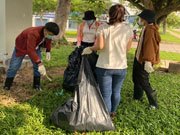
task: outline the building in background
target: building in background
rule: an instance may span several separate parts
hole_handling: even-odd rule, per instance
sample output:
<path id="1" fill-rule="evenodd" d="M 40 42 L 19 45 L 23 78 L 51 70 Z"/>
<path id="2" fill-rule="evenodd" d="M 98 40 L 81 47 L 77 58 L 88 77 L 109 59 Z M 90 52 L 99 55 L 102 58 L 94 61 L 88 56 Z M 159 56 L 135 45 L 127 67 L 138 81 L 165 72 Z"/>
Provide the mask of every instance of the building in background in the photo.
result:
<path id="1" fill-rule="evenodd" d="M 126 2 L 124 3 L 126 10 L 126 14 L 125 19 L 127 22 L 128 23 L 133 24 L 136 20 L 136 14 L 137 10 L 135 9 L 130 8 L 128 4 L 130 3 Z M 78 24 L 77 21 L 73 20 L 72 17 L 73 14 L 79 14 L 76 12 L 71 12 L 69 16 L 69 18 L 67 22 L 66 31 L 77 31 Z M 55 15 L 55 13 L 48 13 L 43 16 L 43 21 L 45 25 L 47 22 L 54 21 Z M 42 25 L 40 20 L 40 16 L 38 15 L 33 15 L 33 17 L 32 22 L 33 26 L 40 26 Z M 108 19 L 107 13 L 103 13 L 105 14 L 101 14 L 103 15 L 101 16 L 99 21 L 104 22 L 106 22 Z M 119 2 L 119 0 L 110 0 L 112 1 L 112 5 L 120 3 Z"/>
<path id="2" fill-rule="evenodd" d="M 67 22 L 66 30 L 71 31 L 77 31 L 78 23 L 76 21 L 71 19 L 71 17 L 73 13 L 70 13 L 69 18 Z M 46 13 L 48 14 L 44 14 L 43 19 L 43 24 L 46 24 L 48 22 L 54 22 L 55 17 L 55 13 Z M 41 26 L 42 25 L 40 20 L 40 16 L 38 15 L 33 15 L 32 20 L 32 26 Z"/>

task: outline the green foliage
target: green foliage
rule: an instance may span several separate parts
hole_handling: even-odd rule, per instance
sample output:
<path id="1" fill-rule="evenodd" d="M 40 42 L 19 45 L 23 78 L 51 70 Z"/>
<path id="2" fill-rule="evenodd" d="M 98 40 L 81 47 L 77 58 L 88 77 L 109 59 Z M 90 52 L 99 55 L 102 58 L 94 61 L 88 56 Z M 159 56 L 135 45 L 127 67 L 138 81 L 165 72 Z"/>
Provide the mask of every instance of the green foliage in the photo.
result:
<path id="1" fill-rule="evenodd" d="M 171 43 L 175 43 L 180 44 L 180 39 L 172 35 L 168 32 L 166 32 L 165 36 L 162 31 L 162 29 L 159 30 L 161 37 L 162 41 L 164 42 Z"/>
<path id="2" fill-rule="evenodd" d="M 72 0 L 71 8 L 71 12 L 76 12 L 80 14 L 74 14 L 72 15 L 72 19 L 77 21 L 79 23 L 81 22 L 84 15 L 84 12 L 88 10 L 92 10 L 96 13 L 95 14 L 97 17 L 98 19 L 111 5 L 111 4 L 110 0 L 97 0 L 99 1 L 95 0 Z"/>
<path id="3" fill-rule="evenodd" d="M 167 18 L 167 25 L 168 27 L 179 28 L 180 26 L 180 17 L 175 14 L 176 13 L 171 13 Z"/>
<path id="4" fill-rule="evenodd" d="M 150 75 L 150 80 L 153 88 L 158 91 L 158 100 L 160 109 L 156 110 L 147 110 L 148 104 L 147 98 L 144 94 L 143 98 L 143 102 L 141 103 L 132 99 L 133 91 L 132 74 L 132 70 L 134 54 L 134 48 L 128 54 L 128 68 L 127 75 L 122 87 L 121 94 L 121 102 L 119 107 L 116 113 L 116 117 L 112 120 L 116 127 L 116 131 L 98 132 L 87 132 L 86 135 L 179 135 L 180 123 L 179 119 L 180 117 L 180 90 L 179 92 L 180 85 L 179 81 L 180 77 L 179 75 L 171 74 L 167 73 L 155 72 Z M 62 89 L 62 83 L 63 77 L 61 76 L 56 78 L 53 78 L 53 82 L 50 82 L 43 80 L 43 91 L 37 93 L 29 100 L 23 103 L 17 104 L 12 107 L 0 105 L 0 134 L 3 135 L 81 135 L 81 133 L 69 133 L 59 128 L 57 128 L 50 123 L 50 114 L 60 105 L 70 97 L 73 95 L 65 90 L 64 95 L 60 96 L 56 96 L 56 92 L 60 92 Z M 67 58 L 74 48 L 70 46 L 61 46 L 58 48 L 53 48 L 52 53 L 52 57 L 51 64 L 45 63 L 49 68 L 59 66 L 65 66 L 67 63 Z M 53 83 L 59 83 L 59 86 L 53 87 Z M 169 57 L 172 53 L 168 54 Z"/>
<path id="5" fill-rule="evenodd" d="M 43 63 L 45 63 L 46 67 L 50 68 L 53 67 L 62 67 L 67 66 L 68 55 L 71 53 L 74 48 L 75 47 L 69 46 L 59 45 L 61 46 L 55 47 L 57 48 L 52 48 L 51 53 L 52 57 L 50 61 L 51 62 L 47 62 L 45 59 L 45 57 L 43 57 Z M 42 56 L 45 56 L 45 52 L 41 53 L 44 55 Z"/>
<path id="6" fill-rule="evenodd" d="M 72 37 L 76 38 L 77 36 L 77 31 L 66 31 L 65 33 L 65 37 L 69 37 L 72 38 Z"/>
<path id="7" fill-rule="evenodd" d="M 56 0 L 33 0 L 33 13 L 38 14 L 40 14 L 40 12 L 46 13 L 49 12 L 55 12 L 57 4 L 58 1 Z"/>
<path id="8" fill-rule="evenodd" d="M 180 31 L 174 30 L 175 29 L 170 29 L 171 31 L 175 33 L 180 35 Z"/>

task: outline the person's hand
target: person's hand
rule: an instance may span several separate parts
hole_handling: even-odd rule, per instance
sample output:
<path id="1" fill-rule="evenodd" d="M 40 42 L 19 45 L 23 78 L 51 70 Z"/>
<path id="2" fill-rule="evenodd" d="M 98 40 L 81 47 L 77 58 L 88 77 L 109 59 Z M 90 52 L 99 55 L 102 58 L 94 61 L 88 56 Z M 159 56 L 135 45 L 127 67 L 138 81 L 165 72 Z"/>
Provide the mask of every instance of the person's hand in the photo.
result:
<path id="1" fill-rule="evenodd" d="M 79 48 L 80 46 L 80 44 L 75 45 Z"/>
<path id="2" fill-rule="evenodd" d="M 85 55 L 93 53 L 92 52 L 91 48 L 89 47 L 88 47 L 84 49 L 82 55 Z"/>
<path id="3" fill-rule="evenodd" d="M 41 75 L 45 76 L 46 74 L 46 70 L 43 64 L 39 64 L 41 65 L 38 65 L 38 73 L 39 71 Z"/>
<path id="4" fill-rule="evenodd" d="M 51 56 L 50 52 L 46 52 L 46 60 L 49 61 L 50 61 L 51 57 Z"/>
<path id="5" fill-rule="evenodd" d="M 151 62 L 147 61 L 145 61 L 145 63 L 144 70 L 149 73 L 152 73 L 154 70 Z"/>

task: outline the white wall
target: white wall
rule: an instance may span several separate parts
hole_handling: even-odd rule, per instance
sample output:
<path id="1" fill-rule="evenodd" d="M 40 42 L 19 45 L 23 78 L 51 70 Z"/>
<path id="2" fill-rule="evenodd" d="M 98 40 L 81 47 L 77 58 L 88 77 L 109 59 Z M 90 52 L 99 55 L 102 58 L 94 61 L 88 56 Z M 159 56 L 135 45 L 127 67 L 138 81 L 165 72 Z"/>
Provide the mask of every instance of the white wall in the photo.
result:
<path id="1" fill-rule="evenodd" d="M 6 23 L 5 18 L 6 20 L 5 15 L 6 17 L 5 12 L 5 0 L 0 0 L 0 61 L 1 61 L 5 60 L 5 56 L 6 48 L 5 43 L 6 45 Z"/>
<path id="2" fill-rule="evenodd" d="M 0 53 L 7 54 L 5 57 L 8 59 L 11 57 L 15 44 L 15 40 L 16 38 L 24 29 L 32 26 L 32 0 L 0 0 L 0 40 Z M 2 57 L 3 56 L 0 56 L 0 60 Z"/>

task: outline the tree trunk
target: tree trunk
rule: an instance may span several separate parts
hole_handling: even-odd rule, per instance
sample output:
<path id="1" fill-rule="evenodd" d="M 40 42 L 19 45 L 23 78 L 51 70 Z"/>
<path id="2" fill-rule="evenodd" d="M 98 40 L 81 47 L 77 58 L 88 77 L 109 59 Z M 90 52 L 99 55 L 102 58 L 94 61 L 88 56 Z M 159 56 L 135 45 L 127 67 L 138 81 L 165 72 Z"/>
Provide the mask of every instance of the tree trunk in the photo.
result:
<path id="1" fill-rule="evenodd" d="M 59 39 L 61 39 L 59 40 L 64 39 L 65 29 L 66 31 L 67 22 L 70 11 L 71 1 L 73 0 L 59 0 L 58 5 L 56 10 L 55 21 L 58 25 L 60 29 L 60 32 L 58 36 L 57 35 L 55 39 L 56 43 Z"/>
<path id="2" fill-rule="evenodd" d="M 159 25 L 166 19 L 168 15 L 164 15 L 162 16 L 158 17 L 160 18 L 156 18 L 156 23 Z M 157 16 L 157 15 L 156 14 L 156 16 Z"/>
<path id="3" fill-rule="evenodd" d="M 166 32 L 166 27 L 167 21 L 167 17 L 166 17 L 163 22 L 163 33 L 165 36 Z"/>
<path id="4" fill-rule="evenodd" d="M 40 15 L 40 20 L 42 27 L 44 25 L 43 18 L 43 12 L 41 10 Z"/>

